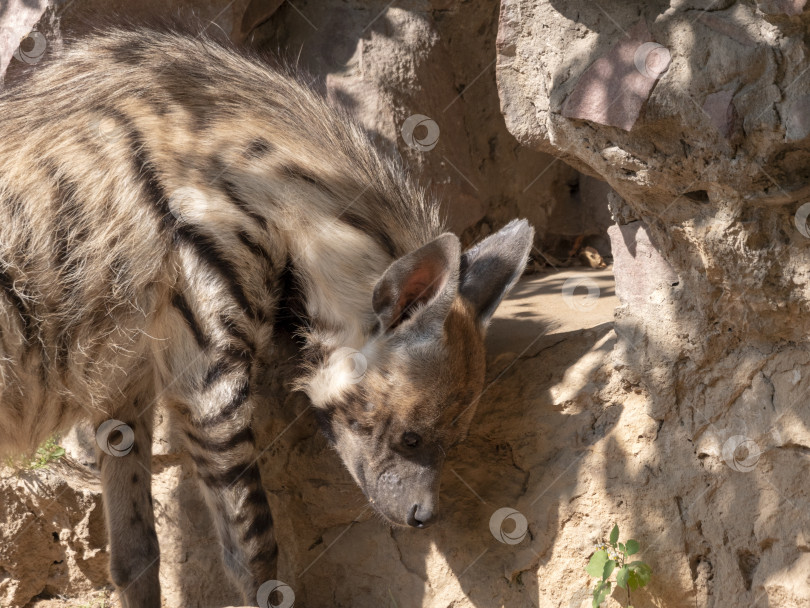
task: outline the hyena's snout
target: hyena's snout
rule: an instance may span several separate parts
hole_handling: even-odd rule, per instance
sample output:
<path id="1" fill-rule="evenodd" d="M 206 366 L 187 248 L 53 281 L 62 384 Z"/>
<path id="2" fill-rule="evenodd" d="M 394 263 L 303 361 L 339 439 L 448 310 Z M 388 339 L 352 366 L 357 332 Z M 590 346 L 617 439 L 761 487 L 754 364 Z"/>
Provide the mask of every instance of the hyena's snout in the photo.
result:
<path id="1" fill-rule="evenodd" d="M 408 517 L 407 522 L 409 526 L 420 528 L 424 528 L 435 522 L 438 518 L 438 496 L 435 497 L 431 496 L 429 497 L 423 497 L 418 503 L 414 504 Z"/>
<path id="2" fill-rule="evenodd" d="M 385 471 L 379 476 L 374 488 L 368 492 L 374 506 L 381 514 L 395 524 L 420 528 L 428 527 L 438 520 L 439 512 L 439 481 L 441 466 L 436 467 L 405 467 L 401 469 L 394 467 Z"/>

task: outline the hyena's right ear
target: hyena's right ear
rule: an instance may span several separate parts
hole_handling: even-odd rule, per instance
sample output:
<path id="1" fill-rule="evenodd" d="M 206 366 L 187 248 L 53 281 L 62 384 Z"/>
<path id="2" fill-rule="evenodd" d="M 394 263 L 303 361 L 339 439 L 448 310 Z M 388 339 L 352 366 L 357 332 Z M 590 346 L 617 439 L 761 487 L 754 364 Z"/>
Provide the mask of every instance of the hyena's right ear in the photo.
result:
<path id="1" fill-rule="evenodd" d="M 398 259 L 390 265 L 374 288 L 372 306 L 379 319 L 383 331 L 390 331 L 407 322 L 409 330 L 424 332 L 441 327 L 449 311 L 457 291 L 461 255 L 459 239 L 453 233 L 446 233 L 416 250 Z"/>
<path id="2" fill-rule="evenodd" d="M 461 260 L 459 294 L 472 305 L 480 328 L 485 329 L 490 319 L 502 300 L 524 271 L 533 242 L 534 230 L 526 220 L 513 220 L 498 232 L 486 238 L 478 244 L 464 253 Z"/>

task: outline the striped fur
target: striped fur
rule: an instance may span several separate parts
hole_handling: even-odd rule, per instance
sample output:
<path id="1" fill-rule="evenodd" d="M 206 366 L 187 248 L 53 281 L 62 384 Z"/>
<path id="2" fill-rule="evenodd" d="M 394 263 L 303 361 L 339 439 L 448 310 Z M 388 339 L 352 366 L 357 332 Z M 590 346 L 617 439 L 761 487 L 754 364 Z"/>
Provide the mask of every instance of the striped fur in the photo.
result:
<path id="1" fill-rule="evenodd" d="M 25 84 L 0 97 L 0 452 L 29 451 L 55 431 L 87 417 L 97 425 L 113 417 L 132 427 L 136 442 L 128 455 L 115 457 L 99 450 L 111 551 L 111 575 L 127 607 L 159 607 L 158 552 L 149 485 L 152 412 L 157 399 L 178 410 L 191 455 L 216 520 L 230 570 L 251 603 L 261 582 L 274 578 L 278 552 L 250 426 L 259 364 L 272 348 L 272 325 L 287 270 L 293 275 L 304 300 L 307 370 L 297 385 L 310 395 L 326 432 L 356 480 L 382 514 L 395 523 L 424 526 L 435 517 L 438 476 L 445 449 L 464 436 L 484 379 L 483 331 L 489 317 L 524 265 L 533 232 L 524 222 L 514 224 L 462 256 L 455 236 L 442 234 L 436 206 L 396 162 L 380 157 L 356 123 L 293 78 L 210 41 L 145 30 L 116 30 L 73 43 L 63 55 L 39 65 Z M 346 362 L 337 355 L 349 348 L 368 363 L 362 379 L 346 382 Z"/>

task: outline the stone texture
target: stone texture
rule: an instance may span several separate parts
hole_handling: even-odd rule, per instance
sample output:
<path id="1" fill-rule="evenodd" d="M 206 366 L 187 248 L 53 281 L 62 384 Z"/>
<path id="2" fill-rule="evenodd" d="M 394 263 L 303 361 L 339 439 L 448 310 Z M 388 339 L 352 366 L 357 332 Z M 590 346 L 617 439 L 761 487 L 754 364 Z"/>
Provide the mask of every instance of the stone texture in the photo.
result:
<path id="1" fill-rule="evenodd" d="M 97 480 L 79 467 L 62 462 L 52 470 L 16 471 L 3 468 L 0 472 L 0 594 L 0 606 L 22 606 L 38 594 L 87 597 L 107 585 L 109 556 L 106 550 L 107 543 L 101 499 Z"/>
<path id="2" fill-rule="evenodd" d="M 563 258 L 568 255 L 578 242 L 580 246 L 593 246 L 603 256 L 611 256 L 610 243 L 606 236 L 606 227 L 612 223 L 608 203 L 608 198 L 612 191 L 609 185 L 602 181 L 587 175 L 580 175 L 578 182 L 569 186 L 570 199 L 556 202 L 548 211 L 548 223 L 542 246 L 543 250 Z"/>
<path id="3" fill-rule="evenodd" d="M 787 110 L 786 125 L 786 140 L 791 142 L 804 140 L 810 136 L 810 94 L 807 94 L 792 100 Z"/>
<path id="4" fill-rule="evenodd" d="M 608 230 L 614 255 L 614 268 L 616 279 L 616 294 L 622 303 L 635 309 L 647 307 L 650 297 L 662 288 L 666 289 L 678 283 L 678 277 L 669 264 L 651 241 L 646 226 L 641 222 L 635 222 L 625 225 L 613 225 Z"/>
<path id="5" fill-rule="evenodd" d="M 398 152 L 444 201 L 449 226 L 466 244 L 495 230 L 514 216 L 526 217 L 537 228 L 537 246 L 555 248 L 562 233 L 603 234 L 607 224 L 603 216 L 587 212 L 561 230 L 552 227 L 554 210 L 589 205 L 590 200 L 578 205 L 572 194 L 582 186 L 581 175 L 553 157 L 519 146 L 507 129 L 499 110 L 494 65 L 498 14 L 494 3 L 426 2 L 400 6 L 387 1 L 330 3 L 303 0 L 284 5 L 250 35 L 249 45 L 264 51 L 283 50 L 312 75 L 313 84 L 325 94 L 347 105 L 382 147 Z M 419 114 L 429 118 L 438 127 L 438 141 L 428 150 L 408 145 L 402 131 L 408 117 Z M 597 195 L 590 208 L 597 208 L 601 203 Z"/>
<path id="6" fill-rule="evenodd" d="M 807 5 L 807 0 L 758 0 L 757 3 L 760 9 L 767 14 L 783 14 L 791 16 L 800 15 Z"/>
<path id="7" fill-rule="evenodd" d="M 689 2 L 670 9 L 661 4 L 609 3 L 603 13 L 596 7 L 581 10 L 578 2 L 558 8 L 556 2 L 508 1 L 501 4 L 501 48 L 497 62 L 500 100 L 508 127 L 522 144 L 558 155 L 584 171 L 600 176 L 627 199 L 647 199 L 647 206 L 664 208 L 684 192 L 713 188 L 719 195 L 727 190 L 765 202 L 784 203 L 799 197 L 807 179 L 807 154 L 801 141 L 785 142 L 789 111 L 810 87 L 810 72 L 805 71 L 808 54 L 803 41 L 810 12 L 794 20 L 769 22 L 747 3 L 715 3 L 710 14 Z M 641 13 L 649 27 L 653 39 L 669 48 L 674 60 L 657 83 L 631 133 L 563 116 L 563 106 L 590 65 L 613 48 L 617 40 L 640 20 Z M 712 118 L 701 109 L 709 95 L 733 89 L 733 103 L 747 135 L 735 149 L 712 126 Z M 733 24 L 738 33 L 733 37 L 714 29 L 721 20 Z M 688 204 L 670 207 L 666 221 Z M 742 44 L 743 34 L 756 45 Z"/>
<path id="8" fill-rule="evenodd" d="M 627 31 L 609 51 L 597 59 L 582 75 L 563 105 L 562 113 L 565 117 L 583 119 L 629 131 L 637 120 L 643 104 L 649 96 L 656 81 L 669 65 L 670 55 L 667 49 L 652 41 L 646 24 L 643 20 Z"/>
<path id="9" fill-rule="evenodd" d="M 240 44 L 244 43 L 254 30 L 270 18 L 278 9 L 282 5 L 284 0 L 251 0 L 245 9 L 238 27 L 234 27 L 231 36 L 235 42 Z"/>
<path id="10" fill-rule="evenodd" d="M 734 95 L 732 91 L 718 91 L 720 92 L 708 94 L 702 108 L 710 118 L 712 123 L 717 130 L 726 138 L 730 136 L 734 127 L 734 109 L 732 101 Z"/>
<path id="11" fill-rule="evenodd" d="M 794 221 L 810 198 L 810 138 L 805 121 L 810 62 L 807 45 L 810 17 L 802 2 L 716 3 L 560 2 L 553 0 L 505 0 L 502 4 L 498 72 L 499 94 L 509 130 L 527 147 L 559 155 L 581 170 L 604 178 L 615 192 L 609 197 L 614 218 L 622 225 L 612 229 L 617 290 L 623 304 L 616 310 L 613 362 L 624 382 L 648 394 L 645 412 L 660 424 L 655 445 L 669 472 L 655 478 L 675 500 L 679 514 L 677 552 L 685 551 L 694 605 L 712 607 L 736 605 L 803 606 L 810 596 L 801 519 L 810 502 L 799 481 L 808 466 L 807 403 L 810 392 L 806 339 L 810 332 L 810 241 Z M 649 25 L 651 37 L 671 50 L 672 63 L 656 84 L 629 132 L 597 121 L 566 118 L 565 104 L 591 65 L 615 46 L 618 38 L 641 19 Z M 623 244 L 647 234 L 642 261 Z M 665 598 L 661 605 L 679 605 L 674 596 Z M 656 517 L 654 508 L 643 517 Z"/>

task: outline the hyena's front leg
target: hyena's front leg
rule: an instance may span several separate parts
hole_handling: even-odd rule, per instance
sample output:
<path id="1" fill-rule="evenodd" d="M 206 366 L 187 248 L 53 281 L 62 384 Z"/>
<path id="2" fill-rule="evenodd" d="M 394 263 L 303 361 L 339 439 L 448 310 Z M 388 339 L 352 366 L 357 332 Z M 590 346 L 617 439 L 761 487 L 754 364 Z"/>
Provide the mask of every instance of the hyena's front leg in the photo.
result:
<path id="1" fill-rule="evenodd" d="M 151 491 L 152 412 L 150 394 L 140 394 L 131 404 L 111 410 L 111 418 L 96 422 L 97 455 L 103 487 L 103 499 L 110 546 L 110 575 L 120 595 L 123 608 L 160 608 L 159 565 L 159 548 L 155 527 Z"/>
<path id="2" fill-rule="evenodd" d="M 201 417 L 192 417 L 186 429 L 190 453 L 195 463 L 223 545 L 224 561 L 243 592 L 245 601 L 251 605 L 257 603 L 257 591 L 264 582 L 275 579 L 278 552 L 269 504 L 261 480 L 250 417 L 251 383 L 248 365 L 223 358 L 213 362 L 205 374 L 196 409 L 207 413 Z"/>

